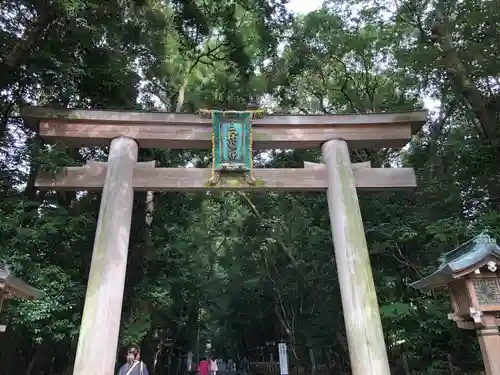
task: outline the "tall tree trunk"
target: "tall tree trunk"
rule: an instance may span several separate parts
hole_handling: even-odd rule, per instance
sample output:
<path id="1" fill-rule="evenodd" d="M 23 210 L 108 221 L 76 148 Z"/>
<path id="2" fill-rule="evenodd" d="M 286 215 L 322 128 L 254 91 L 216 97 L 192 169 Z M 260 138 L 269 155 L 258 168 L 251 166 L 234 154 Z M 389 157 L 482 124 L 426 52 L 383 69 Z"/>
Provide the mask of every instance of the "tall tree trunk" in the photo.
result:
<path id="1" fill-rule="evenodd" d="M 34 370 L 35 366 L 39 360 L 43 355 L 42 345 L 36 345 L 34 354 L 33 355 L 26 371 L 26 375 L 32 375 Z"/>
<path id="2" fill-rule="evenodd" d="M 175 112 L 177 113 L 181 112 L 185 97 L 185 93 L 188 85 L 188 76 L 186 76 L 180 89 L 178 95 L 176 107 Z"/>
<path id="3" fill-rule="evenodd" d="M 474 81 L 458 53 L 457 49 L 453 44 L 453 34 L 456 15 L 452 14 L 456 1 L 440 0 L 435 7 L 436 20 L 431 28 L 431 35 L 430 40 L 439 46 L 442 65 L 456 97 L 474 114 L 483 132 L 488 139 L 495 140 L 498 136 L 496 112 L 488 108 L 488 102 Z M 447 8 L 452 10 L 447 14 Z M 424 40 L 428 38 L 423 36 Z"/>
<path id="4" fill-rule="evenodd" d="M 314 349 L 315 348 L 311 347 L 309 349 L 309 354 L 311 370 L 311 375 L 316 375 L 317 371 Z"/>
<path id="5" fill-rule="evenodd" d="M 167 370 L 166 375 L 170 375 L 171 369 L 172 352 L 172 348 L 170 348 L 168 349 L 167 362 Z"/>
<path id="6" fill-rule="evenodd" d="M 447 355 L 447 361 L 450 375 L 455 375 L 454 367 L 452 359 L 452 356 L 449 352 Z"/>
<path id="7" fill-rule="evenodd" d="M 6 134 L 8 122 L 14 107 L 14 102 L 8 102 L 4 104 L 0 118 L 0 142 L 3 140 Z"/>
<path id="8" fill-rule="evenodd" d="M 30 153 L 29 173 L 26 187 L 24 193 L 27 200 L 32 201 L 36 201 L 36 189 L 35 184 L 36 176 L 38 171 L 38 167 L 36 159 L 36 155 L 38 151 L 42 145 L 41 139 L 39 137 L 39 126 L 35 130 L 35 134 L 33 139 L 32 139 L 27 142 L 32 142 Z"/>
<path id="9" fill-rule="evenodd" d="M 141 346 L 141 359 L 145 364 L 151 375 L 155 374 L 155 360 L 157 356 L 158 346 L 154 344 L 156 340 L 153 339 L 155 334 L 155 329 L 151 329 L 146 335 L 142 341 Z"/>
<path id="10" fill-rule="evenodd" d="M 402 353 L 401 357 L 404 373 L 405 371 L 405 375 L 411 375 L 410 367 L 409 366 L 407 357 L 405 353 Z"/>

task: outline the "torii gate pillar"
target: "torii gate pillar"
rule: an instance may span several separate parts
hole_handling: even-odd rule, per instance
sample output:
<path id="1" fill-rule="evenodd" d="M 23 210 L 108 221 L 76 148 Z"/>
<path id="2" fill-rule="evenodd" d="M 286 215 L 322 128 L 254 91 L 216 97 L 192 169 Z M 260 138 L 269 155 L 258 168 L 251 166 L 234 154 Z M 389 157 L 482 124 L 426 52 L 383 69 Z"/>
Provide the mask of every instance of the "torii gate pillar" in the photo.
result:
<path id="1" fill-rule="evenodd" d="M 123 298 L 131 223 L 134 192 L 132 182 L 132 178 L 138 155 L 138 146 L 135 140 L 127 137 L 118 137 L 111 141 L 102 195 L 84 308 L 74 368 L 73 375 L 86 375 L 90 374 L 113 375 L 114 371 L 118 341 Z"/>
<path id="2" fill-rule="evenodd" d="M 390 375 L 390 371 L 373 277 L 352 167 L 347 144 L 344 140 L 335 139 L 325 142 L 321 147 L 324 163 L 326 164 L 328 185 L 327 194 L 330 219 L 344 315 L 352 371 L 352 375 Z"/>

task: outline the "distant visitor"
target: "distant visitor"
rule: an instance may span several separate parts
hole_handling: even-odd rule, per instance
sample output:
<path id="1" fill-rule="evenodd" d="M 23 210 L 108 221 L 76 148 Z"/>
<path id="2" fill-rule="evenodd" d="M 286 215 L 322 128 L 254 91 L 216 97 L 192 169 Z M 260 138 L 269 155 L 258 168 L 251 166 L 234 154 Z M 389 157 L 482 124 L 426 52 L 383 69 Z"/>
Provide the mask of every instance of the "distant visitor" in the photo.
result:
<path id="1" fill-rule="evenodd" d="M 216 375 L 218 368 L 217 361 L 215 357 L 212 357 L 210 361 L 210 375 Z"/>
<path id="2" fill-rule="evenodd" d="M 140 360 L 140 350 L 137 346 L 132 346 L 127 350 L 126 363 L 119 369 L 118 375 L 149 375 L 148 371 L 145 364 Z"/>
<path id="3" fill-rule="evenodd" d="M 200 375 L 208 375 L 209 373 L 209 369 L 210 365 L 206 357 L 204 357 L 200 362 L 197 369 Z"/>

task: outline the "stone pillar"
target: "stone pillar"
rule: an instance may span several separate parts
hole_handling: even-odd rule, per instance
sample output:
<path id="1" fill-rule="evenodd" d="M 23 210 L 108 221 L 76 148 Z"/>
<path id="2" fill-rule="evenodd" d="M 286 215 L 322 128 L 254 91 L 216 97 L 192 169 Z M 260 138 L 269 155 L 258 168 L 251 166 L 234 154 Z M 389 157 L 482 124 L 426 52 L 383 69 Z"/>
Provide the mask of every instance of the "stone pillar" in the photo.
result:
<path id="1" fill-rule="evenodd" d="M 98 374 L 103 375 L 114 375 L 122 307 L 127 260 L 132 213 L 133 197 L 132 177 L 138 154 L 138 145 L 132 138 L 120 137 L 112 140 L 110 147 L 100 207 L 84 308 L 73 374 L 78 375 Z"/>
<path id="2" fill-rule="evenodd" d="M 500 333 L 496 325 L 495 316 L 484 316 L 483 320 L 486 325 L 481 328 L 476 330 L 485 368 L 486 375 L 496 375 L 500 374 Z"/>
<path id="3" fill-rule="evenodd" d="M 343 308 L 343 312 L 347 335 L 351 366 L 353 375 L 390 375 L 390 371 L 374 283 L 359 205 L 353 172 L 350 160 L 348 147 L 345 141 L 336 139 L 325 142 L 321 148 L 324 162 L 327 169 L 328 188 L 327 194 L 330 219 Z"/>

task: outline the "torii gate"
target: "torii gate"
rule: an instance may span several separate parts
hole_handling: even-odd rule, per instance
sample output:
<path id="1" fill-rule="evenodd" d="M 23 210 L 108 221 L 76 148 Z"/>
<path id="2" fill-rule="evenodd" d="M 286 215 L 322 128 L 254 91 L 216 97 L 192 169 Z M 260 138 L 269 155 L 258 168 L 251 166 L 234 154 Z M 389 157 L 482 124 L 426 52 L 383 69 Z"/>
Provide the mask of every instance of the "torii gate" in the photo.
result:
<path id="1" fill-rule="evenodd" d="M 220 118 L 219 128 L 207 117 L 189 114 L 87 110 L 56 110 L 40 107 L 31 107 L 23 111 L 24 118 L 39 129 L 39 135 L 47 142 L 56 141 L 73 146 L 110 145 L 107 163 L 89 163 L 84 167 L 67 167 L 57 177 L 39 176 L 35 185 L 40 189 L 67 190 L 103 190 L 87 290 L 73 375 L 101 374 L 113 375 L 119 334 L 132 212 L 134 190 L 152 191 L 261 190 L 301 191 L 326 191 L 352 370 L 353 375 L 390 375 L 387 353 L 357 194 L 357 190 L 375 190 L 409 188 L 416 186 L 415 174 L 412 168 L 371 168 L 369 163 L 351 164 L 348 148 L 399 148 L 406 144 L 410 138 L 426 121 L 428 111 L 353 115 L 314 115 L 256 116 L 252 122 Z M 242 157 L 246 160 L 237 167 L 253 174 L 251 180 L 231 177 L 213 180 L 214 172 L 210 169 L 182 168 L 153 168 L 137 162 L 138 148 L 210 149 L 216 132 L 214 152 L 221 152 L 218 156 Z M 308 163 L 303 169 L 251 169 L 251 148 L 260 149 L 322 148 L 323 164 Z M 240 137 L 239 151 L 218 149 L 221 137 Z M 214 161 L 221 167 L 221 160 L 214 157 Z"/>

